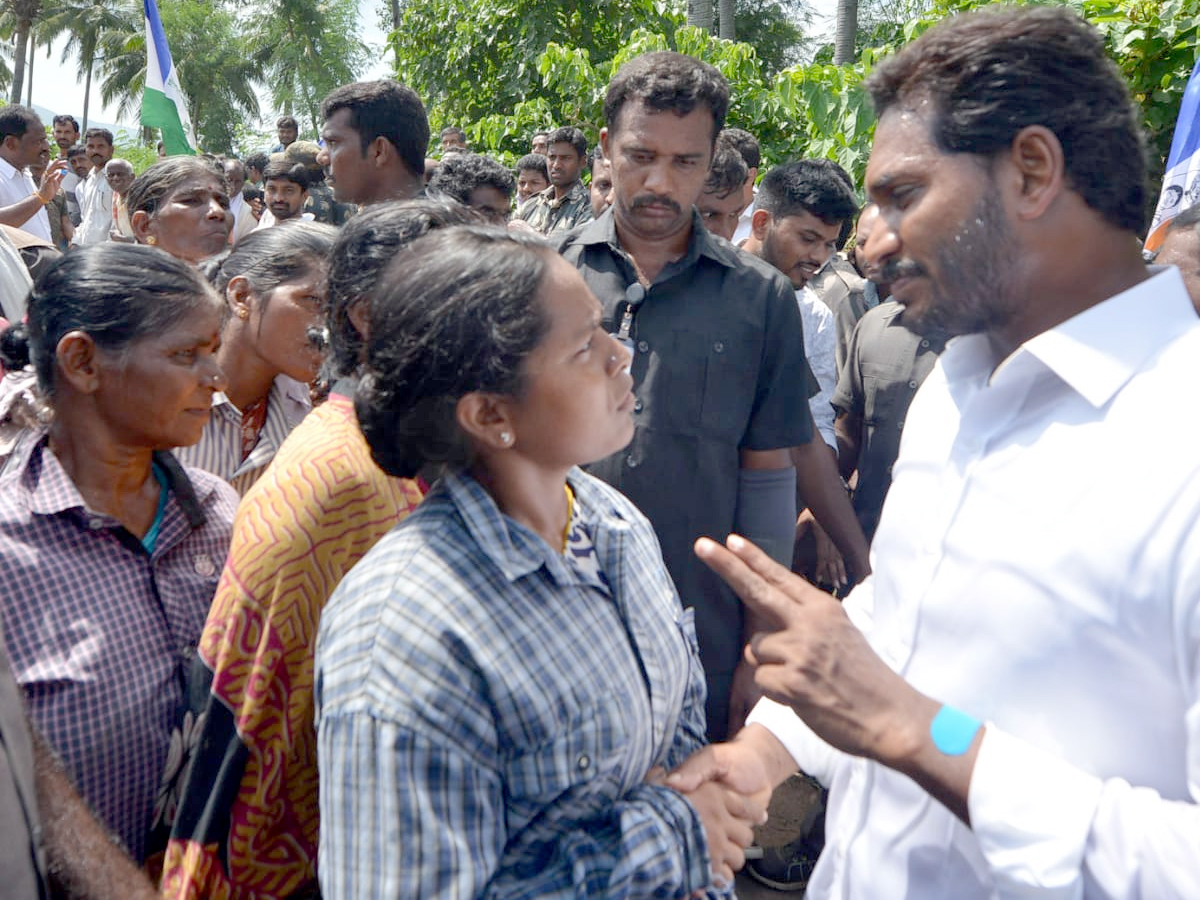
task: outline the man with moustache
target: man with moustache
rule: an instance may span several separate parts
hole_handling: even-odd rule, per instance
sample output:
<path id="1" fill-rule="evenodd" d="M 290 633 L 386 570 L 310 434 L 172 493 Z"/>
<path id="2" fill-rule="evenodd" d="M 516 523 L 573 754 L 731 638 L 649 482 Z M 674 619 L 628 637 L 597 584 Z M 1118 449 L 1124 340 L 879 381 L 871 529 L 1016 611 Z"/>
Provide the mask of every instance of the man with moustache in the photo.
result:
<path id="1" fill-rule="evenodd" d="M 608 88 L 601 145 L 611 166 L 613 206 L 602 216 L 563 237 L 560 250 L 577 267 L 602 304 L 606 328 L 632 349 L 636 431 L 629 448 L 589 468 L 629 496 L 652 521 L 684 606 L 695 606 L 700 649 L 708 682 L 708 729 L 716 737 L 739 725 L 754 698 L 748 667 L 740 665 L 743 641 L 753 629 L 738 601 L 691 553 L 691 544 L 701 533 L 721 538 L 735 527 L 769 542 L 781 559 L 791 559 L 794 536 L 796 484 L 858 573 L 866 571 L 866 549 L 831 455 L 815 432 L 807 403 L 813 382 L 803 354 L 802 324 L 790 284 L 768 265 L 709 235 L 693 207 L 704 186 L 729 99 L 727 82 L 714 67 L 678 53 L 644 54 L 621 67 Z"/>
<path id="2" fill-rule="evenodd" d="M 80 246 L 107 241 L 113 220 L 112 207 L 113 190 L 105 175 L 105 166 L 112 157 L 114 150 L 112 133 L 106 129 L 92 128 L 85 133 L 85 144 L 88 160 L 92 167 L 87 180 L 77 188 L 76 193 L 81 212 L 81 224 L 75 233 L 74 244 Z"/>
<path id="3" fill-rule="evenodd" d="M 47 166 L 36 184 L 26 169 L 38 163 L 41 153 L 49 147 L 43 124 L 35 112 L 27 107 L 13 104 L 0 109 L 0 223 L 24 230 L 48 243 L 52 238 L 46 207 L 57 193 L 66 169 L 65 161 L 57 160 Z"/>
<path id="4" fill-rule="evenodd" d="M 706 750 L 674 783 L 686 788 L 697 775 L 777 782 L 799 767 L 830 787 L 825 849 L 807 888 L 809 898 L 1071 898 L 1200 897 L 1200 527 L 1200 418 L 1184 414 L 1200 375 L 1200 324 L 1176 269 L 1147 270 L 1139 250 L 1148 219 L 1144 141 L 1135 106 L 1100 34 L 1065 7 L 1003 7 L 954 16 L 876 68 L 867 84 L 879 118 L 865 185 L 881 211 L 865 248 L 903 308 L 901 323 L 922 333 L 934 326 L 955 337 L 915 397 L 872 553 L 874 574 L 841 604 L 782 570 L 737 536 L 696 549 L 775 629 L 751 642 L 757 683 L 768 694 L 735 742 Z M 1152 459 L 1147 459 L 1145 423 L 1154 423 Z"/>
<path id="5" fill-rule="evenodd" d="M 303 209 L 307 194 L 308 173 L 303 164 L 289 162 L 285 158 L 268 164 L 264 172 L 264 194 L 266 205 L 272 216 L 270 220 L 261 222 L 255 230 L 279 224 L 292 219 L 298 219 L 304 216 Z"/>
<path id="6" fill-rule="evenodd" d="M 79 125 L 73 116 L 65 114 L 55 115 L 52 121 L 52 133 L 54 142 L 58 149 L 57 158 L 66 160 L 72 148 L 76 146 L 79 139 Z M 67 197 L 69 217 L 73 228 L 80 224 L 80 214 L 75 193 L 82 179 L 69 167 L 60 186 Z"/>

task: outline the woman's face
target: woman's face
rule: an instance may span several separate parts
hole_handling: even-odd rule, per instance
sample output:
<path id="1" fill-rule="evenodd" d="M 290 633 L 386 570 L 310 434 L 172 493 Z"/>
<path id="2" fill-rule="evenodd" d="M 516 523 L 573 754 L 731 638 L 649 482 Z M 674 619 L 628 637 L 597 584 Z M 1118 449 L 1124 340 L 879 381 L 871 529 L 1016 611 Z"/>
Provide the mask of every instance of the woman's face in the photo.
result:
<path id="1" fill-rule="evenodd" d="M 233 219 L 229 211 L 229 198 L 223 183 L 212 174 L 196 178 L 168 193 L 146 225 L 145 234 L 155 240 L 143 242 L 153 243 L 175 257 L 195 263 L 221 252 L 226 247 Z"/>
<path id="2" fill-rule="evenodd" d="M 558 469 L 595 462 L 623 448 L 632 438 L 634 432 L 632 378 L 628 373 L 629 353 L 603 328 L 600 305 L 575 267 L 552 254 L 537 297 L 549 322 L 549 330 L 525 362 L 525 392 L 512 400 L 511 411 L 515 442 L 512 448 L 548 468 Z"/>
<path id="3" fill-rule="evenodd" d="M 315 266 L 311 271 L 299 277 L 283 283 L 264 295 L 248 298 L 252 306 L 246 326 L 261 359 L 279 372 L 304 383 L 312 382 L 316 377 L 324 355 L 313 346 L 308 336 L 309 329 L 322 326 L 324 270 Z"/>
<path id="4" fill-rule="evenodd" d="M 165 332 L 144 337 L 120 352 L 98 351 L 101 374 L 95 400 L 111 431 L 120 442 L 129 446 L 165 449 L 196 444 L 209 420 L 214 392 L 226 388 L 225 378 L 216 360 L 223 306 L 214 299 L 199 306 Z"/>

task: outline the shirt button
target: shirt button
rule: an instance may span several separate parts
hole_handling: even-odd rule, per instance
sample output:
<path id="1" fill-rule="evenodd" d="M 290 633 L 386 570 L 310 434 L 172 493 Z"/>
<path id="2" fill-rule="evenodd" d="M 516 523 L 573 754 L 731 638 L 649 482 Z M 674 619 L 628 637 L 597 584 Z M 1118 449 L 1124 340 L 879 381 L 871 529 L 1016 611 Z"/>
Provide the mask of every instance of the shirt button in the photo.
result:
<path id="1" fill-rule="evenodd" d="M 639 399 L 635 401 L 634 408 L 634 412 L 640 412 L 643 410 L 644 406 L 643 402 Z"/>
<path id="2" fill-rule="evenodd" d="M 917 389 L 918 385 L 915 380 L 910 380 L 908 383 L 908 387 L 913 390 Z"/>
<path id="3" fill-rule="evenodd" d="M 578 768 L 582 771 L 587 770 L 590 765 L 590 758 L 585 754 L 579 757 L 577 762 Z"/>
<path id="4" fill-rule="evenodd" d="M 904 426 L 904 421 L 902 420 L 897 423 L 897 428 L 898 430 L 902 430 Z"/>
<path id="5" fill-rule="evenodd" d="M 713 344 L 713 350 L 718 354 L 723 352 L 725 348 L 723 342 L 718 341 Z"/>
<path id="6" fill-rule="evenodd" d="M 920 346 L 923 348 L 927 348 L 931 345 L 928 339 L 922 339 L 920 342 Z"/>
<path id="7" fill-rule="evenodd" d="M 649 344 L 644 340 L 640 340 L 637 345 L 638 351 L 642 353 L 647 353 L 649 350 Z"/>
<path id="8" fill-rule="evenodd" d="M 626 463 L 629 468 L 636 468 L 639 463 L 637 459 L 631 455 L 626 458 Z"/>
<path id="9" fill-rule="evenodd" d="M 93 517 L 88 520 L 88 527 L 94 530 L 102 529 L 105 525 L 104 519 L 97 517 Z"/>

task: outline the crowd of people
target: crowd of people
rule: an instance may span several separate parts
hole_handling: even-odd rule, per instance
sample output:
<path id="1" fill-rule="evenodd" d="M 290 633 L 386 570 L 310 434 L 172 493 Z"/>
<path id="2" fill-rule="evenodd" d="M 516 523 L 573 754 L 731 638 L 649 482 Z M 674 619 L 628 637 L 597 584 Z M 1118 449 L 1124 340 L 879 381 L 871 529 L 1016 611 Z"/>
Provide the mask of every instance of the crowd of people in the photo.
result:
<path id="1" fill-rule="evenodd" d="M 514 170 L 470 149 L 463 128 L 442 128 L 436 160 L 422 99 L 394 79 L 348 84 L 326 96 L 315 142 L 285 115 L 272 149 L 243 158 L 165 157 L 140 172 L 113 154 L 113 134 L 54 117 L 55 156 L 37 113 L 14 104 L 0 110 L 0 480 L 0 871 L 7 897 L 198 900 L 732 896 L 735 871 L 816 898 L 1200 897 L 1200 426 L 1176 410 L 1200 368 L 1200 225 L 1190 212 L 1175 220 L 1153 268 L 1141 256 L 1148 201 L 1144 142 L 1130 96 L 1098 33 L 1067 9 L 1024 7 L 957 15 L 878 65 L 867 84 L 879 121 L 864 185 L 825 158 L 766 162 L 753 133 L 726 125 L 730 87 L 714 66 L 665 50 L 629 59 L 607 85 L 598 143 L 570 125 L 536 133 Z M 771 817 L 796 822 L 784 840 L 763 841 Z M 1134 421 L 1155 423 L 1153 466 Z M 798 809 L 794 785 L 812 785 L 816 800 Z"/>

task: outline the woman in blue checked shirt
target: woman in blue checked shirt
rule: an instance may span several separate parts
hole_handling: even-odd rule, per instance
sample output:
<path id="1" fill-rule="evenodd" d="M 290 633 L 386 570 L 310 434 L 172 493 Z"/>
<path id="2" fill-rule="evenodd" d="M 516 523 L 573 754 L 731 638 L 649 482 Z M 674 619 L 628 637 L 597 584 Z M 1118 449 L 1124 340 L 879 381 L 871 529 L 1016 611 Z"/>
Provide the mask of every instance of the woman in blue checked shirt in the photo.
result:
<path id="1" fill-rule="evenodd" d="M 316 651 L 321 825 L 319 872 L 323 898 L 420 898 L 683 897 L 729 883 L 764 804 L 710 784 L 686 797 L 661 783 L 704 739 L 704 687 L 690 614 L 682 610 L 648 522 L 622 495 L 576 468 L 619 450 L 632 439 L 634 404 L 626 351 L 602 329 L 600 306 L 576 271 L 538 239 L 474 227 L 450 229 L 418 240 L 393 263 L 372 300 L 367 368 L 355 405 L 376 461 L 391 475 L 439 479 L 416 512 L 391 532 L 347 575 L 324 612 Z"/>

